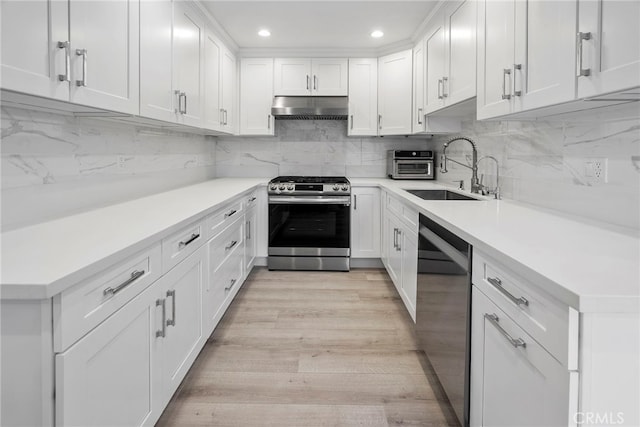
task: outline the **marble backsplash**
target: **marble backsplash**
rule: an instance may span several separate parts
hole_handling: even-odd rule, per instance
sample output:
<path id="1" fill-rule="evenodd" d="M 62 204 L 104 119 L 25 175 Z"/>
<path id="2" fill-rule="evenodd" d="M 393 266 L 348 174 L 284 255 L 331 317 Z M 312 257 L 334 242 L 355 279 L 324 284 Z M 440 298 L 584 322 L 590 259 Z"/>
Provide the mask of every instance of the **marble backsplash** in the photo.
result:
<path id="1" fill-rule="evenodd" d="M 347 121 L 321 120 L 275 120 L 275 137 L 218 137 L 216 145 L 216 170 L 218 176 L 226 176 L 271 177 L 281 175 L 315 175 L 326 176 L 333 175 L 353 177 L 383 177 L 386 173 L 386 151 L 393 148 L 414 149 L 426 149 L 427 137 L 347 137 Z"/>
<path id="2" fill-rule="evenodd" d="M 482 122 L 471 120 L 464 122 L 462 135 L 472 138 L 478 145 L 479 157 L 490 155 L 498 159 L 500 170 L 500 187 L 503 198 L 625 228 L 640 229 L 640 117 L 635 110 L 620 115 L 635 118 L 553 121 L 508 121 Z M 431 149 L 437 152 L 437 167 L 442 144 L 452 136 L 436 136 L 430 140 L 423 137 L 346 137 L 346 121 L 276 121 L 276 137 L 219 137 L 216 143 L 216 170 L 218 176 L 233 176 L 320 175 L 344 175 L 348 177 L 384 177 L 386 172 L 386 150 L 391 149 Z M 606 184 L 591 184 L 586 177 L 583 162 L 591 158 L 607 158 L 608 171 Z M 470 188 L 471 171 L 450 161 L 447 174 L 441 174 L 436 166 L 436 179 L 445 185 L 456 186 L 456 181 L 464 180 L 466 189 Z M 447 152 L 454 160 L 470 162 L 471 152 L 467 143 L 455 142 Z M 495 186 L 495 163 L 483 159 L 478 166 L 485 185 Z"/>
<path id="3" fill-rule="evenodd" d="M 215 177 L 215 138 L 162 130 L 120 122 L 91 118 L 82 118 L 22 109 L 3 107 L 1 111 L 1 142 L 2 226 L 5 230 L 40 222 L 180 187 Z"/>

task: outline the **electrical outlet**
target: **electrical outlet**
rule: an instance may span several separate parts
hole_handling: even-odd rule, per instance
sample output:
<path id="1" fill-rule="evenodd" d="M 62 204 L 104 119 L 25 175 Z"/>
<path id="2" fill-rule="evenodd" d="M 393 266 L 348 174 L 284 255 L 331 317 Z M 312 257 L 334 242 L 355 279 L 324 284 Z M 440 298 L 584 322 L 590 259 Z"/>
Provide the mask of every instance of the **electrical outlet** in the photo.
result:
<path id="1" fill-rule="evenodd" d="M 584 175 L 586 179 L 587 183 L 594 185 L 595 184 L 602 184 L 607 183 L 607 158 L 588 158 L 584 160 Z"/>
<path id="2" fill-rule="evenodd" d="M 119 155 L 117 158 L 117 165 L 118 169 L 124 169 L 125 167 L 126 159 L 127 161 L 126 156 L 122 155 Z"/>

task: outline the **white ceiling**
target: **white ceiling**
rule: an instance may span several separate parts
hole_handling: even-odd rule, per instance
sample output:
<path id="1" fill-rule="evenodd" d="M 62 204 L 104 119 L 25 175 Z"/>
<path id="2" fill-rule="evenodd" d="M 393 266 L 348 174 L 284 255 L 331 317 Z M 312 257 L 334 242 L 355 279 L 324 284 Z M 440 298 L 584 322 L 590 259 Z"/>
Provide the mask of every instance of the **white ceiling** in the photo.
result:
<path id="1" fill-rule="evenodd" d="M 437 4 L 437 0 L 389 1 L 301 0 L 277 1 L 265 0 L 259 1 L 237 0 L 200 0 L 241 49 L 305 49 L 375 50 L 387 46 L 410 41 L 428 15 Z M 370 33 L 377 28 L 385 33 L 384 37 L 377 39 L 370 37 Z M 258 37 L 257 32 L 263 28 L 269 29 L 272 35 L 268 38 Z"/>

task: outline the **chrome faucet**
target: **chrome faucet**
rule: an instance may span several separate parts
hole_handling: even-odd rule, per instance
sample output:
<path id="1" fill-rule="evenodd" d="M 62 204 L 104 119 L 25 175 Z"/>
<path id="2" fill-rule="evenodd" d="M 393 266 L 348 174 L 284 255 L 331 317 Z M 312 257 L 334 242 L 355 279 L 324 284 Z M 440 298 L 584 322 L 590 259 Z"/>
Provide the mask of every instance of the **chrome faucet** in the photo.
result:
<path id="1" fill-rule="evenodd" d="M 501 198 L 500 193 L 499 178 L 499 164 L 497 159 L 493 156 L 489 155 L 485 155 L 478 159 L 478 163 L 485 159 L 490 159 L 494 161 L 496 166 L 496 185 L 494 189 L 491 189 L 486 186 L 482 184 L 482 179 L 480 183 L 482 194 L 493 194 L 496 200 Z"/>
<path id="2" fill-rule="evenodd" d="M 456 137 L 451 139 L 443 144 L 443 152 L 441 156 L 441 162 L 440 169 L 441 173 L 447 173 L 447 160 L 448 160 L 472 170 L 471 185 L 471 193 L 480 193 L 482 187 L 479 182 L 478 177 L 477 170 L 477 161 L 478 163 L 476 144 L 470 139 L 466 137 Z M 446 155 L 446 151 L 448 146 L 453 142 L 458 140 L 462 140 L 466 141 L 470 143 L 472 147 L 472 162 L 471 166 L 457 161 L 452 159 L 448 159 Z"/>

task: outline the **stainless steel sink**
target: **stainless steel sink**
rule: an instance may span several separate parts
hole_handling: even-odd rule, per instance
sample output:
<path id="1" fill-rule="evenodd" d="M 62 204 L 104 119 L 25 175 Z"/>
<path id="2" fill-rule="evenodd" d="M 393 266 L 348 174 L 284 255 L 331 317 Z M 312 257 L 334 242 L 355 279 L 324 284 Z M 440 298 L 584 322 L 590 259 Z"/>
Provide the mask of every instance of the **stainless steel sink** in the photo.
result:
<path id="1" fill-rule="evenodd" d="M 447 190 L 418 190 L 406 189 L 404 190 L 424 200 L 465 200 L 478 201 L 478 199 L 465 195 Z"/>

